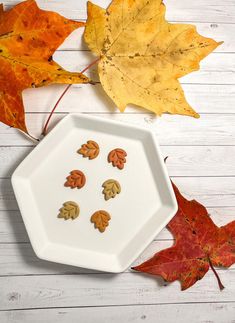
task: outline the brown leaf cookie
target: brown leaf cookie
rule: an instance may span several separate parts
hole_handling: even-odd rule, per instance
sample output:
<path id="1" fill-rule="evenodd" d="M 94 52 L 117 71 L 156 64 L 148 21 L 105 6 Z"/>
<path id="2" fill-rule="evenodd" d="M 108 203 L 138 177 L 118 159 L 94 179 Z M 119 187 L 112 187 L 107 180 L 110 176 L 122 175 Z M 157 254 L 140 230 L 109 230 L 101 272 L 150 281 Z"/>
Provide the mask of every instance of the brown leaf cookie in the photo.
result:
<path id="1" fill-rule="evenodd" d="M 119 168 L 120 170 L 124 168 L 124 164 L 126 163 L 126 158 L 127 154 L 123 149 L 117 148 L 116 148 L 109 153 L 108 157 L 108 161 L 109 163 L 112 162 L 112 165 L 115 167 Z"/>
<path id="2" fill-rule="evenodd" d="M 86 178 L 83 172 L 78 170 L 74 170 L 72 171 L 71 171 L 69 176 L 65 178 L 68 180 L 64 183 L 65 188 L 66 187 L 69 187 L 73 189 L 75 188 L 79 188 L 79 189 L 83 187 L 84 186 L 86 182 Z"/>
<path id="3" fill-rule="evenodd" d="M 90 160 L 94 159 L 98 156 L 99 152 L 100 151 L 99 146 L 95 141 L 90 140 L 85 144 L 83 144 L 79 150 L 77 152 L 85 157 L 89 158 Z"/>
<path id="4" fill-rule="evenodd" d="M 68 201 L 63 204 L 63 207 L 60 208 L 60 213 L 58 214 L 58 218 L 64 218 L 65 220 L 72 219 L 72 220 L 78 217 L 79 213 L 80 213 L 80 209 L 77 203 L 76 203 L 72 201 Z"/>
<path id="5" fill-rule="evenodd" d="M 108 212 L 107 212 L 103 210 L 98 210 L 100 211 L 96 211 L 91 217 L 90 221 L 93 223 L 94 223 L 94 227 L 98 229 L 100 232 L 104 232 L 106 228 L 109 224 L 109 219 L 110 221 L 111 217 Z"/>
<path id="6" fill-rule="evenodd" d="M 106 181 L 102 184 L 103 189 L 104 188 L 102 192 L 104 195 L 105 200 L 109 200 L 110 198 L 114 198 L 115 196 L 121 192 L 121 187 L 118 181 L 117 181 L 113 179 L 110 179 Z"/>

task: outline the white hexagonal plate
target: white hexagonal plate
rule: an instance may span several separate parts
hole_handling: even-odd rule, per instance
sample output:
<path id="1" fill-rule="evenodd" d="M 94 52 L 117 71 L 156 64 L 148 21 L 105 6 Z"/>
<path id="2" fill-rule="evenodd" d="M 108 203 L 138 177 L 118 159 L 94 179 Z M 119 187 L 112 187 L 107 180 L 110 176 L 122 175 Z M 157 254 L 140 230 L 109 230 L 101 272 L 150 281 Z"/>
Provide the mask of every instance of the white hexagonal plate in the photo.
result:
<path id="1" fill-rule="evenodd" d="M 139 127 L 99 118 L 70 114 L 61 121 L 25 159 L 15 171 L 12 177 L 12 183 L 22 216 L 34 250 L 38 257 L 46 260 L 110 272 L 120 272 L 126 269 L 138 256 L 175 214 L 177 205 L 168 175 L 154 135 L 151 131 Z M 76 169 L 82 170 L 86 174 L 87 183 L 81 190 L 64 187 L 64 182 L 70 171 Z M 59 209 L 65 201 L 76 201 L 80 207 L 80 216 L 74 220 L 57 219 Z M 91 215 L 98 209 L 103 209 L 109 212 L 111 216 L 109 225 L 104 233 L 99 232 L 90 221 Z M 124 148 L 127 153 L 127 162 L 123 170 L 119 170 L 107 162 L 107 155 L 113 148 Z M 122 192 L 113 199 L 105 201 L 102 192 L 102 183 L 109 178 L 117 179 L 120 183 L 122 188 Z M 95 140 L 100 145 L 100 154 L 95 160 L 89 160 L 76 153 L 78 148 L 89 140 Z"/>

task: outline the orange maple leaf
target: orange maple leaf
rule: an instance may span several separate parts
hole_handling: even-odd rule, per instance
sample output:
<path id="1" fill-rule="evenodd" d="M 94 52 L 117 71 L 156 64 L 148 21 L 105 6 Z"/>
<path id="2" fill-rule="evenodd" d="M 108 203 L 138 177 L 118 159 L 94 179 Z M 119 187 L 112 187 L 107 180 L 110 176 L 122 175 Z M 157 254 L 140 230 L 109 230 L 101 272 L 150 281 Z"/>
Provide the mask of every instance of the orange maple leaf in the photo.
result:
<path id="1" fill-rule="evenodd" d="M 77 83 L 88 83 L 89 79 L 81 73 L 71 73 L 66 71 L 60 66 L 52 60 L 52 55 L 56 49 L 72 31 L 80 27 L 84 26 L 84 22 L 78 22 L 64 18 L 57 13 L 46 11 L 39 9 L 34 0 L 28 0 L 17 5 L 9 11 L 4 11 L 2 5 L 0 5 L 0 121 L 12 127 L 18 128 L 27 133 L 22 96 L 22 91 L 27 88 L 38 87 L 44 86 L 53 83 L 64 83 L 68 84 Z"/>

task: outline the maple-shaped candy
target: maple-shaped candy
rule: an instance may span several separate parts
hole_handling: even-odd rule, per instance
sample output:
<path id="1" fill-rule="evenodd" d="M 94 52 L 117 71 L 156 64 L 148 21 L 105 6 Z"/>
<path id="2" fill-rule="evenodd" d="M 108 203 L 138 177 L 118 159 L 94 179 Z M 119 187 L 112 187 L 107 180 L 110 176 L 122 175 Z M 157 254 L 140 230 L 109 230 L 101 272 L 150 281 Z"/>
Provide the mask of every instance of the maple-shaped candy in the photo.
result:
<path id="1" fill-rule="evenodd" d="M 69 176 L 66 177 L 66 182 L 64 184 L 65 187 L 69 187 L 73 189 L 76 188 L 80 189 L 81 188 L 85 185 L 86 181 L 86 178 L 83 172 L 79 170 L 74 170 L 72 171 L 71 171 Z"/>
<path id="2" fill-rule="evenodd" d="M 58 215 L 58 218 L 63 218 L 65 220 L 71 219 L 73 220 L 79 216 L 80 210 L 79 206 L 76 202 L 72 201 L 68 201 L 64 203 L 63 202 L 63 207 L 60 208 L 60 211 Z"/>
<path id="3" fill-rule="evenodd" d="M 109 213 L 104 210 L 98 210 L 100 211 L 96 211 L 91 217 L 90 221 L 93 223 L 94 223 L 95 228 L 99 230 L 101 233 L 105 231 L 107 226 L 109 225 L 109 222 L 111 218 L 109 214 Z"/>
<path id="4" fill-rule="evenodd" d="M 38 8 L 35 0 L 28 0 L 17 5 L 8 11 L 3 11 L 2 5 L 0 8 L 0 121 L 10 126 L 21 129 L 22 131 L 27 132 L 25 121 L 24 110 L 22 96 L 22 91 L 27 88 L 32 88 L 44 86 L 53 83 L 64 83 L 68 84 L 77 83 L 86 83 L 90 80 L 81 73 L 73 73 L 65 71 L 63 68 L 53 61 L 52 56 L 54 52 L 71 32 L 80 27 L 84 26 L 84 23 L 71 20 L 65 18 L 56 13 L 42 10 Z"/>
<path id="5" fill-rule="evenodd" d="M 113 179 L 110 179 L 106 181 L 102 184 L 103 189 L 102 193 L 104 194 L 104 197 L 106 201 L 112 198 L 115 198 L 118 193 L 119 195 L 121 191 L 121 187 L 119 183 L 119 182 Z"/>
<path id="6" fill-rule="evenodd" d="M 155 275 L 161 275 L 166 281 L 171 282 L 177 280 L 181 282 L 182 291 L 186 289 L 202 278 L 211 267 L 217 278 L 221 289 L 223 288 L 218 276 L 213 266 L 217 266 L 228 267 L 235 263 L 235 221 L 219 228 L 214 223 L 210 217 L 205 207 L 195 200 L 189 201 L 181 195 L 177 187 L 173 184 L 174 191 L 178 202 L 178 211 L 174 217 L 167 226 L 174 236 L 175 240 L 175 245 L 157 253 L 150 259 L 140 265 L 133 268 L 135 270 Z"/>
<path id="7" fill-rule="evenodd" d="M 83 144 L 79 150 L 77 152 L 83 156 L 85 158 L 89 158 L 89 160 L 95 159 L 99 154 L 100 148 L 99 150 L 99 145 L 94 141 L 90 140 L 86 142 L 88 143 Z"/>
<path id="8" fill-rule="evenodd" d="M 120 148 L 117 148 L 113 150 L 108 154 L 108 161 L 110 164 L 111 162 L 113 166 L 116 167 L 121 170 L 124 168 L 124 164 L 126 163 L 126 158 L 127 154 L 124 150 Z"/>
<path id="9" fill-rule="evenodd" d="M 197 32 L 195 26 L 187 24 L 170 24 L 165 19 L 165 7 L 162 0 L 113 0 L 106 10 L 88 1 L 88 18 L 85 31 L 85 40 L 91 51 L 100 57 L 98 71 L 101 83 L 104 89 L 120 110 L 124 111 L 127 105 L 131 103 L 145 108 L 160 116 L 164 111 L 173 114 L 180 114 L 199 117 L 186 101 L 184 94 L 178 79 L 191 72 L 199 69 L 199 62 L 220 44 L 211 39 L 200 36 Z"/>

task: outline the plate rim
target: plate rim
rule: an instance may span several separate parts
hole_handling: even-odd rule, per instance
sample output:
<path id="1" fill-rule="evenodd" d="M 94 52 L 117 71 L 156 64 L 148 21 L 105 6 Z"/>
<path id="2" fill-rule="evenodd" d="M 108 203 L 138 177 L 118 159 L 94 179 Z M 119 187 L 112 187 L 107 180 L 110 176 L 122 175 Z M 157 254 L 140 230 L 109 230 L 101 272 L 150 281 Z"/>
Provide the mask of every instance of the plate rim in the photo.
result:
<path id="1" fill-rule="evenodd" d="M 13 189 L 22 218 L 31 244 L 34 251 L 38 258 L 49 261 L 58 263 L 80 267 L 90 269 L 106 272 L 119 273 L 125 271 L 129 267 L 132 262 L 136 260 L 139 256 L 149 245 L 153 240 L 156 235 L 166 226 L 173 217 L 177 211 L 178 206 L 169 175 L 168 174 L 167 169 L 162 156 L 161 150 L 159 145 L 155 134 L 152 129 L 147 129 L 141 125 L 135 125 L 115 120 L 112 120 L 95 116 L 91 116 L 83 113 L 71 113 L 68 114 L 54 126 L 54 127 L 24 159 L 16 168 L 13 173 L 11 177 L 11 181 Z M 23 207 L 20 202 L 20 198 L 18 192 L 17 185 L 18 173 L 23 166 L 24 168 L 24 163 L 28 161 L 41 147 L 47 145 L 48 140 L 58 131 L 69 120 L 73 120 L 74 118 L 97 121 L 98 122 L 107 123 L 125 127 L 126 128 L 133 129 L 138 131 L 142 131 L 150 135 L 156 151 L 159 157 L 159 161 L 164 177 L 168 190 L 171 202 L 171 210 L 166 218 L 166 220 L 162 222 L 161 226 L 157 227 L 153 234 L 150 235 L 141 248 L 139 246 L 133 256 L 128 259 L 128 264 L 123 265 L 116 269 L 109 269 L 112 267 L 105 266 L 101 270 L 99 266 L 88 266 L 76 264 L 72 263 L 68 261 L 64 262 L 56 257 L 53 259 L 44 255 L 39 249 L 35 240 L 32 236 L 28 227 L 28 222 L 27 218 L 24 214 Z M 49 241 L 49 246 L 51 243 Z"/>

